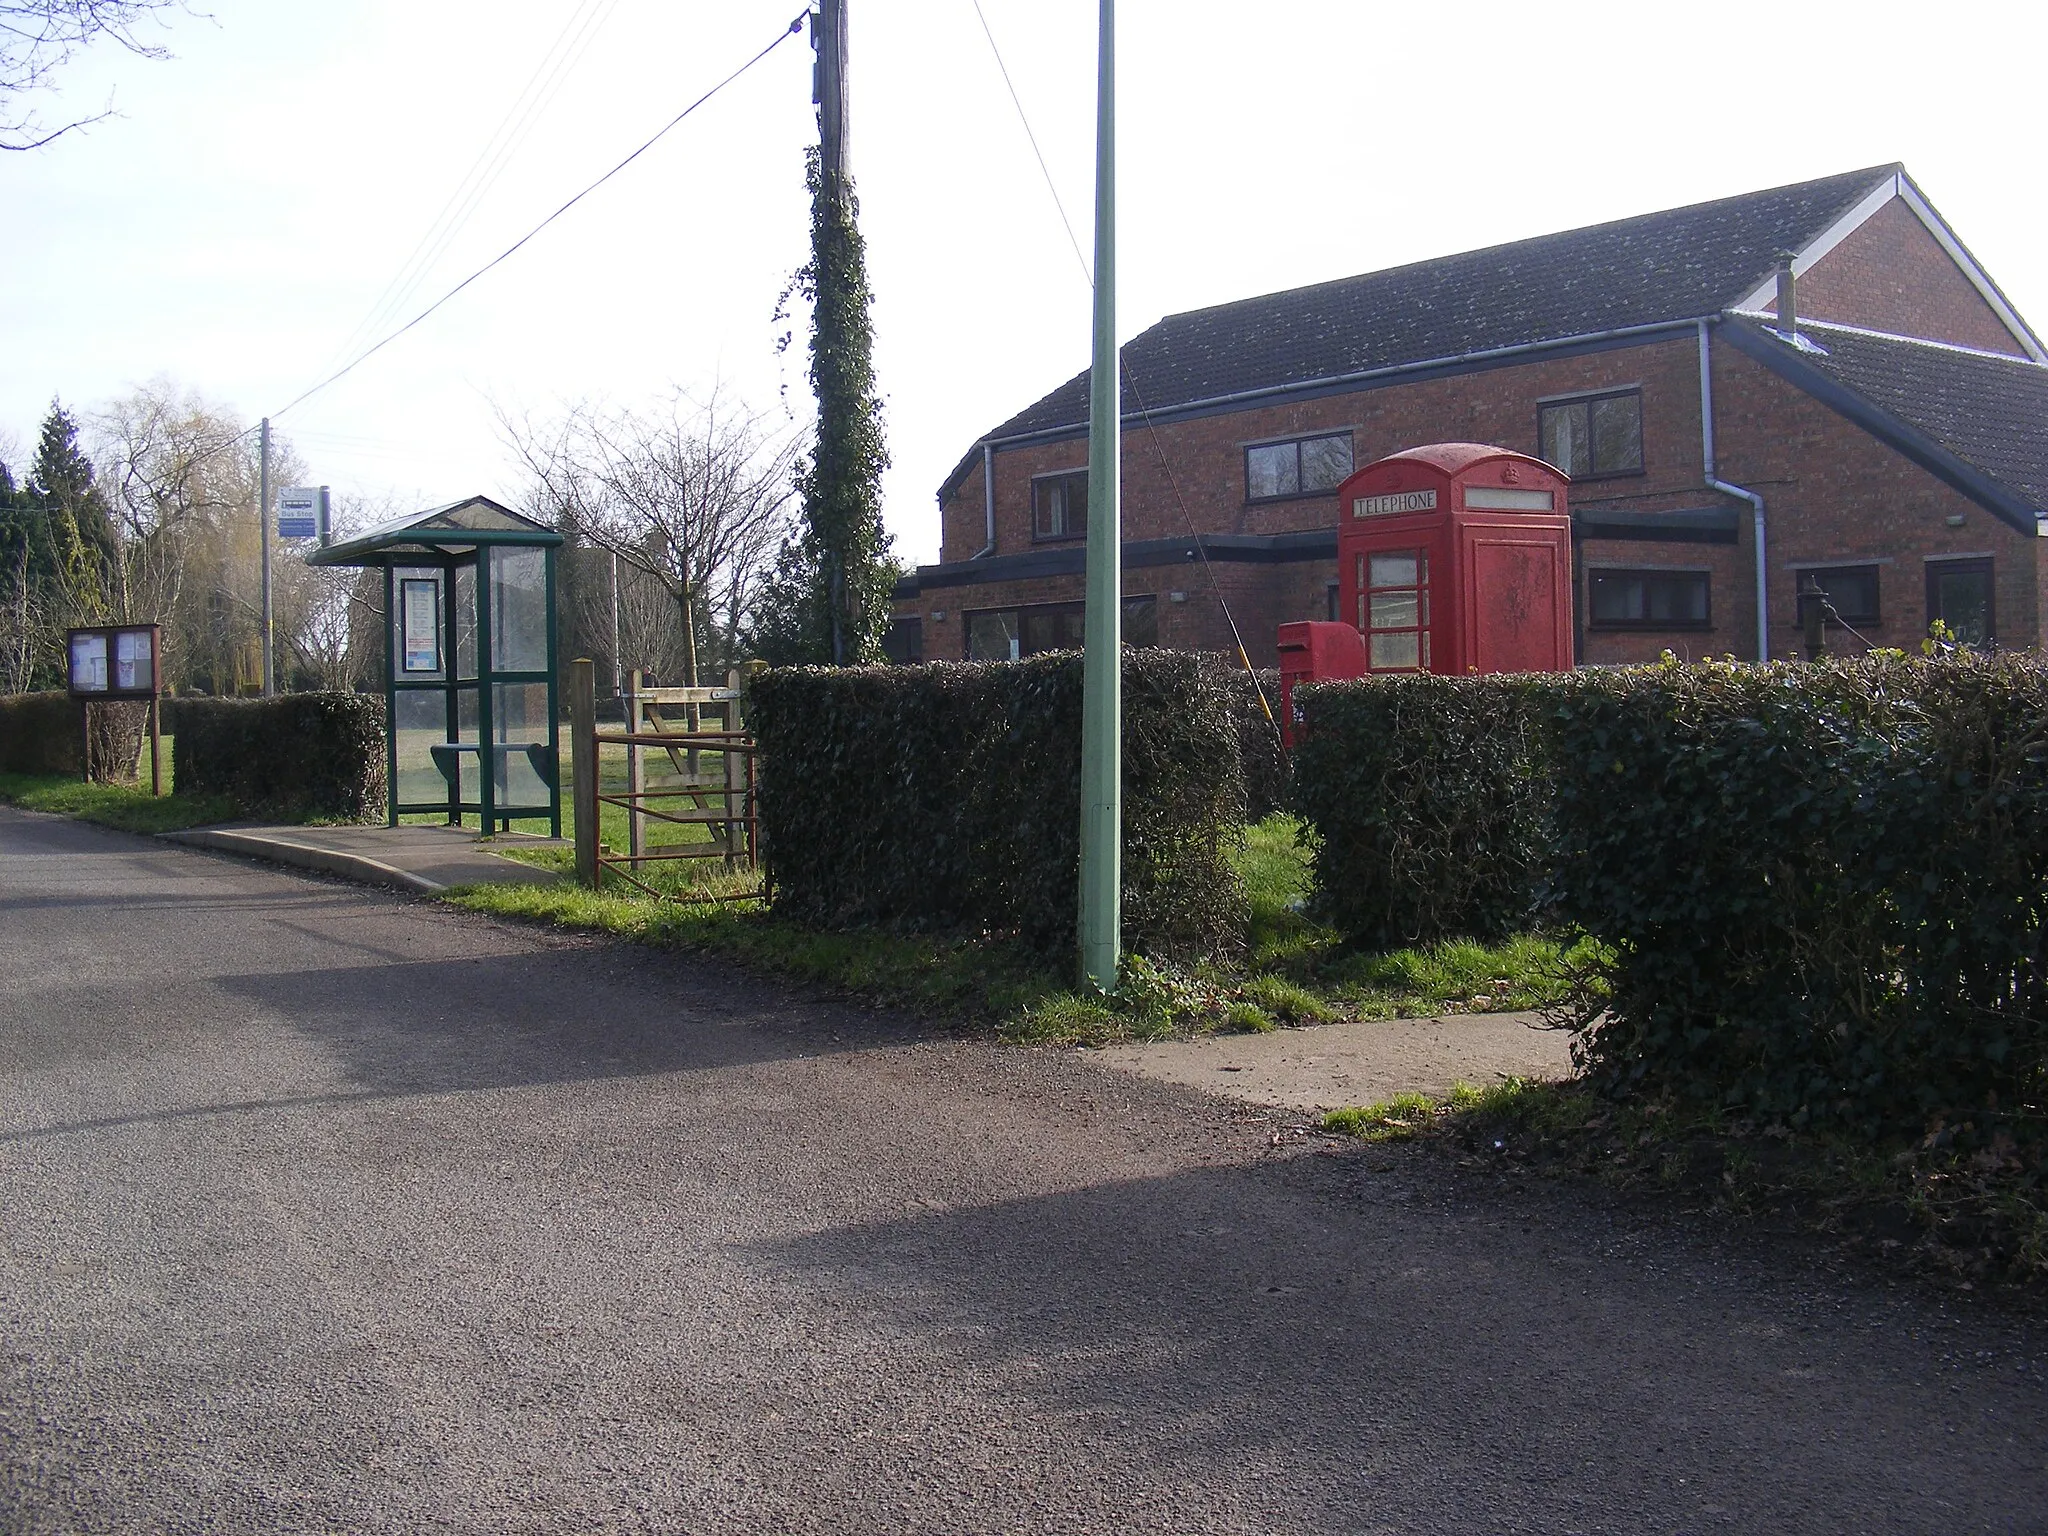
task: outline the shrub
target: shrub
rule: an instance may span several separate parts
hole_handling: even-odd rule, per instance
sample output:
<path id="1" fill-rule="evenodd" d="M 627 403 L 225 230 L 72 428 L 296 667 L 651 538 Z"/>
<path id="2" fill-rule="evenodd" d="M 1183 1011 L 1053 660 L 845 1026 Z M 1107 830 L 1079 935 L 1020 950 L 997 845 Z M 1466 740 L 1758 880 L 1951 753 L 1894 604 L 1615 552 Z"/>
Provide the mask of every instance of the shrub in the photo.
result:
<path id="1" fill-rule="evenodd" d="M 0 697 L 0 773 L 81 777 L 84 766 L 79 702 L 63 691 L 50 691 Z M 136 701 L 101 701 L 92 704 L 92 779 L 105 783 L 132 782 L 136 777 L 142 741 L 146 732 L 148 704 Z"/>
<path id="2" fill-rule="evenodd" d="M 749 706 L 761 751 L 761 817 L 776 910 L 820 927 L 896 924 L 910 928 L 1011 930 L 1044 950 L 1072 946 L 1076 932 L 1082 676 L 1079 655 L 1067 653 L 1009 663 L 842 669 L 776 668 L 754 678 Z M 1244 791 L 1231 675 L 1211 658 L 1169 651 L 1132 651 L 1124 656 L 1124 920 L 1127 943 L 1141 951 L 1175 959 L 1221 956 L 1242 946 L 1246 898 L 1225 856 L 1243 821 Z"/>
<path id="3" fill-rule="evenodd" d="M 176 793 L 226 796 L 249 814 L 365 820 L 380 814 L 386 804 L 384 702 L 379 698 L 342 692 L 313 692 L 250 700 L 178 699 L 168 711 L 177 739 L 174 768 Z"/>
<path id="4" fill-rule="evenodd" d="M 1568 678 L 1513 675 L 1459 678 L 1417 675 L 1327 683 L 1304 688 L 1295 696 L 1304 712 L 1305 736 L 1293 752 L 1291 805 L 1311 823 L 1316 885 L 1310 911 L 1354 944 L 1374 949 L 1431 944 L 1454 937 L 1497 938 L 1527 927 L 1548 865 L 1546 814 L 1549 792 L 1542 721 L 1546 702 L 1571 686 Z"/>
<path id="5" fill-rule="evenodd" d="M 1894 654 L 1851 662 L 1763 667 L 1676 664 L 1583 676 L 1552 714 L 1557 764 L 1555 910 L 1611 945 L 1609 1017 L 1581 1045 L 1589 1066 L 1612 1083 L 1716 1104 L 1745 1116 L 1874 1132 L 1939 1125 L 1977 1139 L 2043 1119 L 2044 1042 L 2048 1042 L 2048 671 L 2036 657 L 1909 659 Z"/>

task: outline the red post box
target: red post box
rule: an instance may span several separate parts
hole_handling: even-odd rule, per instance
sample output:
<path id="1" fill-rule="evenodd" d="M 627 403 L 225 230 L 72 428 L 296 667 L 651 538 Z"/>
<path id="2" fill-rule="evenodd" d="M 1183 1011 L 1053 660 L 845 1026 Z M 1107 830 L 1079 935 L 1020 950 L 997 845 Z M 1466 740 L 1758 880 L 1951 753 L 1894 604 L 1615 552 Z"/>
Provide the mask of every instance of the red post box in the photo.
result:
<path id="1" fill-rule="evenodd" d="M 1364 637 L 1347 623 L 1309 621 L 1281 625 L 1277 632 L 1279 660 L 1283 744 L 1293 747 L 1300 722 L 1293 699 L 1297 683 L 1363 676 L 1367 670 Z"/>
<path id="2" fill-rule="evenodd" d="M 1568 478 L 1532 456 L 1489 445 L 1446 442 L 1405 450 L 1359 469 L 1339 487 L 1339 623 L 1289 624 L 1279 629 L 1285 736 L 1291 746 L 1296 730 L 1292 691 L 1298 682 L 1384 673 L 1425 672 L 1448 674 L 1568 670 L 1574 662 Z"/>

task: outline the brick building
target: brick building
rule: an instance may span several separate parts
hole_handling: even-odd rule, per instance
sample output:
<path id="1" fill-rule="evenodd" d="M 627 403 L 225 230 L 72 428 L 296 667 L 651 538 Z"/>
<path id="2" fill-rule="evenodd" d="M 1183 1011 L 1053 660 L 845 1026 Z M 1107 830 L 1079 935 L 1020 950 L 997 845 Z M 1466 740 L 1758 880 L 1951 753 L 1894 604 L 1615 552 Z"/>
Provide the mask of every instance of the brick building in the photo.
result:
<path id="1" fill-rule="evenodd" d="M 1899 166 L 1888 166 L 1519 242 L 1168 317 L 1123 348 L 1123 549 L 1126 635 L 1133 643 L 1228 648 L 1222 593 L 1255 661 L 1271 666 L 1279 623 L 1335 616 L 1337 485 L 1353 467 L 1421 442 L 1478 440 L 1537 454 L 1571 474 L 1578 658 L 1591 664 L 1678 654 L 1787 655 L 1798 645 L 1797 589 L 1810 580 L 1826 589 L 1841 617 L 1872 644 L 1912 645 L 1938 617 L 1969 638 L 2041 646 L 2048 577 L 2038 541 L 2048 508 L 2048 351 Z M 899 584 L 893 650 L 935 659 L 991 659 L 1080 643 L 1089 379 L 1085 371 L 978 440 L 941 487 L 942 555 Z M 1777 319 L 1783 291 L 1792 293 L 1792 326 Z"/>

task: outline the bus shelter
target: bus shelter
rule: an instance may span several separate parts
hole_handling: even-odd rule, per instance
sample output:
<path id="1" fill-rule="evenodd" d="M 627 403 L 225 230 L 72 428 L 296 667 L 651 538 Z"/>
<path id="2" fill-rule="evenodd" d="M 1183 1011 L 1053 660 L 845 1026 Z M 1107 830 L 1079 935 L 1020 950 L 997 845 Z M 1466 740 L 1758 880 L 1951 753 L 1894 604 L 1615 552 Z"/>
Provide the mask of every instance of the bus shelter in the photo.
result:
<path id="1" fill-rule="evenodd" d="M 383 572 L 388 811 L 391 826 L 404 814 L 445 813 L 450 826 L 473 814 L 486 836 L 518 818 L 546 816 L 553 836 L 560 837 L 562 816 L 557 698 L 556 557 L 563 535 L 481 496 L 411 515 L 307 555 L 314 566 L 378 568 Z"/>

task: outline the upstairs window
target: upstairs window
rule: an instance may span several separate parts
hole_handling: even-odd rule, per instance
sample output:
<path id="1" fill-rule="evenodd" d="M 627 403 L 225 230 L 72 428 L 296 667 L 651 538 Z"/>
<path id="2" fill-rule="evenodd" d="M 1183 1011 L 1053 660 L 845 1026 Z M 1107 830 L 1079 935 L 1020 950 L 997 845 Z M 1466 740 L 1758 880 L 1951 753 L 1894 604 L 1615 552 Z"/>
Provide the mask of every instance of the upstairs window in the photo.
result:
<path id="1" fill-rule="evenodd" d="M 1257 501 L 1326 493 L 1335 489 L 1353 470 L 1353 446 L 1349 431 L 1254 446 L 1245 450 L 1247 500 Z"/>
<path id="2" fill-rule="evenodd" d="M 1033 532 L 1036 540 L 1052 540 L 1084 537 L 1087 529 L 1088 475 L 1086 469 L 1036 478 L 1032 483 L 1034 521 Z"/>
<path id="3" fill-rule="evenodd" d="M 1539 457 L 1574 479 L 1641 473 L 1644 467 L 1639 389 L 1546 404 L 1539 407 Z"/>

